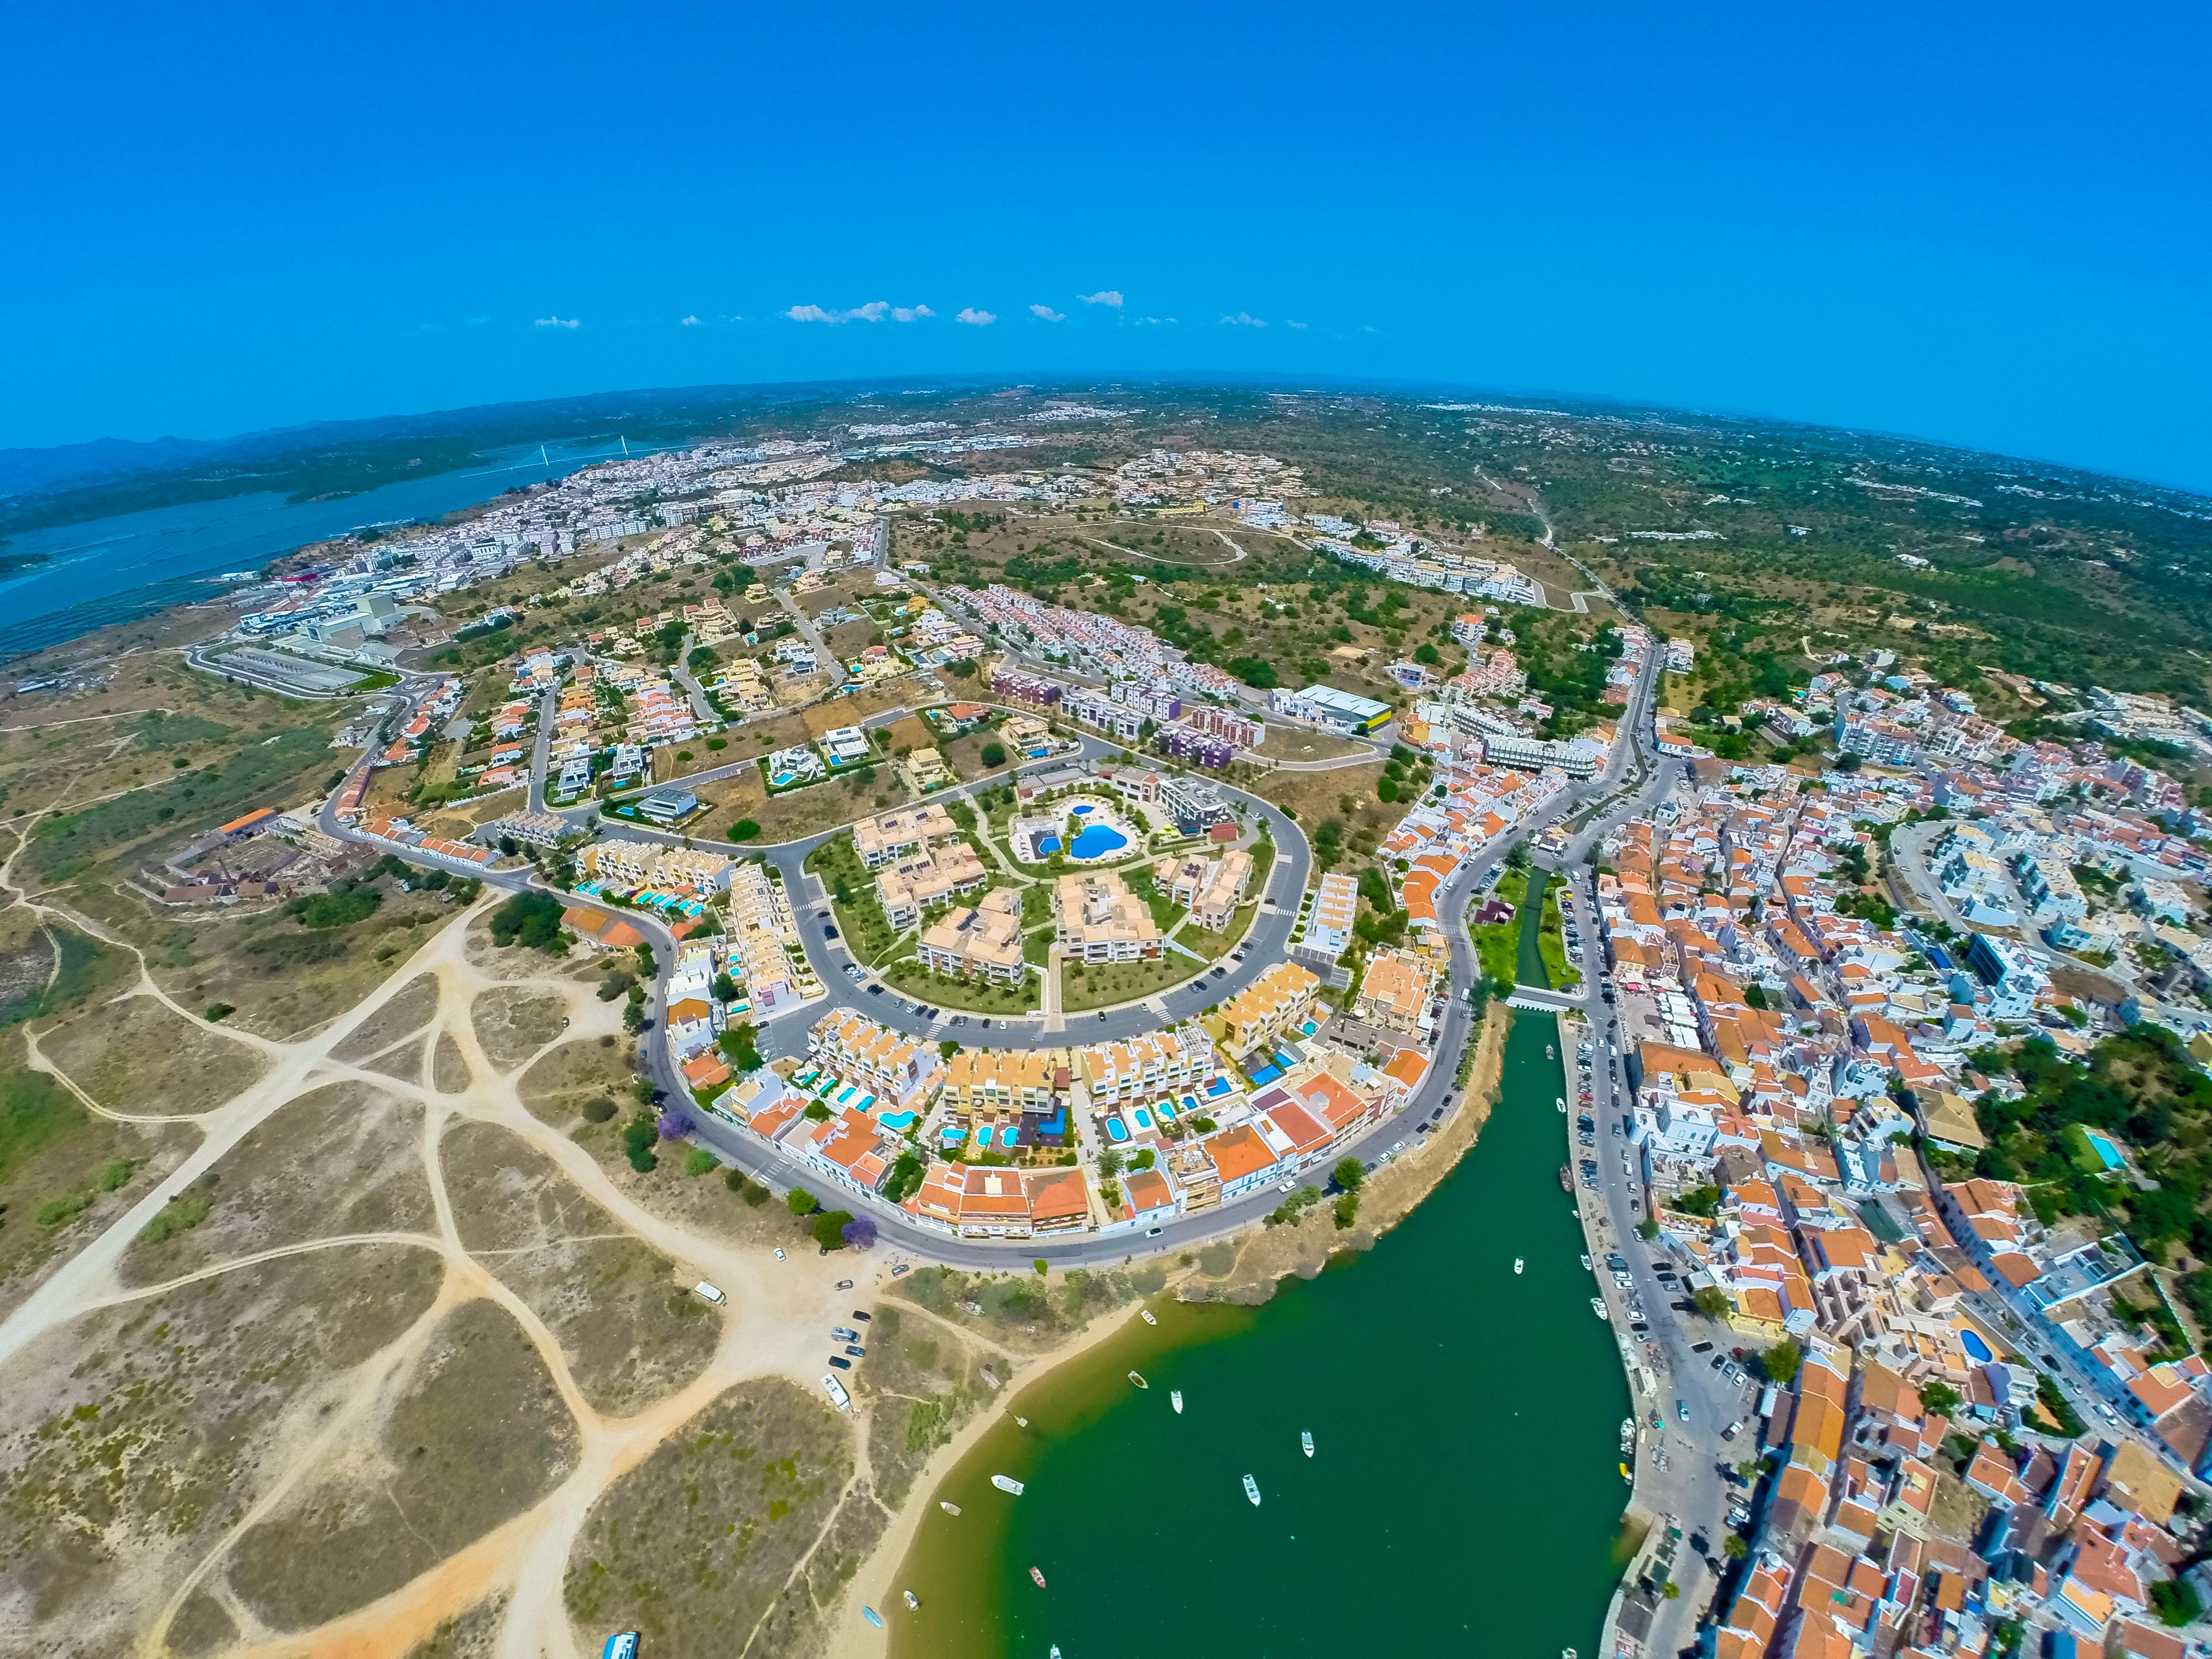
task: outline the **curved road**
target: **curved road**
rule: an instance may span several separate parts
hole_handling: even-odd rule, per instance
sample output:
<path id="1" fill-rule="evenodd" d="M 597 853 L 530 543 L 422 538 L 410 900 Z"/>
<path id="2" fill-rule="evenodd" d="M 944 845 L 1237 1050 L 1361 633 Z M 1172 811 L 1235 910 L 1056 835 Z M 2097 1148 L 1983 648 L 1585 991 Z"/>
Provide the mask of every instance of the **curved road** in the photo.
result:
<path id="1" fill-rule="evenodd" d="M 1001 1270 L 1009 1263 L 1042 1258 L 1057 1267 L 1091 1267 L 1190 1248 L 1255 1220 L 1280 1200 L 1273 1188 L 1171 1221 L 1149 1232 L 1083 1233 L 1014 1240 L 960 1239 L 919 1224 L 895 1205 L 839 1189 L 836 1200 L 872 1218 L 891 1250 L 962 1267 Z M 1610 801 L 1571 842 L 1567 858 L 1578 866 L 1607 825 L 1644 805 L 1670 783 L 1678 769 L 1644 762 L 1656 653 L 1633 688 L 1619 743 L 1603 774 L 1565 793 L 1546 812 L 1523 823 L 1461 870 L 1443 906 L 1454 983 L 1471 986 L 1480 972 L 1466 918 L 1468 902 L 1513 846 L 1594 801 Z M 917 1016 L 891 991 L 871 997 L 842 975 L 843 952 L 823 936 L 818 889 L 801 868 L 805 854 L 843 829 L 764 848 L 692 840 L 735 854 L 763 851 L 783 873 L 809 959 L 828 994 L 769 1023 L 762 1034 L 763 1052 L 803 1050 L 805 1030 L 831 1008 L 846 1005 L 917 1037 L 943 1038 L 947 1027 Z M 1223 784 L 1274 836 L 1279 858 L 1263 890 L 1266 902 L 1246 938 L 1262 947 L 1218 981 L 1207 972 L 1202 994 L 1181 987 L 1161 996 L 1174 1019 L 1232 995 L 1283 956 L 1311 863 L 1304 835 L 1273 805 Z M 1449 994 L 1428 1072 L 1402 1114 L 1383 1120 L 1340 1151 L 1370 1164 L 1413 1140 L 1417 1127 L 1459 1106 L 1455 1073 L 1472 1032 L 1465 999 Z M 1097 1018 L 1086 1013 L 1055 1025 L 1036 1016 L 992 1030 L 989 1046 L 1020 1048 L 1069 1047 L 1140 1034 L 1168 1022 L 1142 1004 Z M 823 1187 L 823 1176 L 782 1150 L 703 1113 L 696 1117 L 695 1138 L 750 1176 L 779 1189 Z M 621 911 L 653 944 L 659 970 L 650 1008 L 665 1009 L 676 943 L 665 927 L 646 912 Z M 415 848 L 392 848 L 405 858 L 517 891 L 536 884 L 532 870 L 490 872 Z M 687 1097 L 672 1059 L 650 1022 L 640 1044 L 650 1079 L 674 1102 Z M 326 833 L 356 841 L 368 839 L 336 819 L 333 802 L 326 802 L 320 818 Z M 623 823 L 624 833 L 680 844 L 684 837 Z M 960 787 L 956 795 L 1001 781 L 996 778 Z M 1085 755 L 1114 748 L 1085 738 Z M 1580 998 L 1558 1000 L 1588 1006 L 1595 980 Z"/>

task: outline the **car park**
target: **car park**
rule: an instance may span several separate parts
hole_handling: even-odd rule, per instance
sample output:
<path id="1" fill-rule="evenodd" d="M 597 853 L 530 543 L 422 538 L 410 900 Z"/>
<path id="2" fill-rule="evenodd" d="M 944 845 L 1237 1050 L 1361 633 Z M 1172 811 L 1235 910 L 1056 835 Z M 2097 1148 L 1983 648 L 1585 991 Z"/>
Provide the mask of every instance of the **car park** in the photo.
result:
<path id="1" fill-rule="evenodd" d="M 844 966 L 842 971 L 848 978 L 856 984 L 863 981 L 866 976 L 864 969 L 855 963 L 848 963 Z"/>

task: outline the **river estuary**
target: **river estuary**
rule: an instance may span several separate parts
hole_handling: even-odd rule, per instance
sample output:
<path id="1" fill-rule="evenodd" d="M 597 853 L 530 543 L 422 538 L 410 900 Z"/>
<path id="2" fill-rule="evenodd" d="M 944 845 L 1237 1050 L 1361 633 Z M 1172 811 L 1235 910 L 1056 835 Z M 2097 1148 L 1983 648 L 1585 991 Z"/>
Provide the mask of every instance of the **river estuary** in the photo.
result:
<path id="1" fill-rule="evenodd" d="M 1518 1013 L 1505 1050 L 1501 1098 L 1474 1147 L 1431 1196 L 1375 1246 L 1254 1310 L 1160 1301 L 1157 1328 L 1139 1323 L 1024 1391 L 936 1493 L 896 1583 L 922 1598 L 919 1614 L 888 1597 L 894 1659 L 1042 1659 L 1055 1643 L 1067 1659 L 1224 1659 L 1227 1656 L 1445 1653 L 1553 1659 L 1568 1647 L 1595 1656 L 1605 1610 L 1626 1560 L 1617 1428 L 1632 1405 L 1610 1326 L 1593 1316 L 1580 1226 L 1556 1176 L 1571 1137 L 1554 1102 L 1565 1090 L 1554 1018 Z M 1028 1483 L 1019 1498 L 993 1488 L 993 1472 Z M 1255 1509 L 1241 1485 L 1249 1473 L 1263 1495 Z"/>

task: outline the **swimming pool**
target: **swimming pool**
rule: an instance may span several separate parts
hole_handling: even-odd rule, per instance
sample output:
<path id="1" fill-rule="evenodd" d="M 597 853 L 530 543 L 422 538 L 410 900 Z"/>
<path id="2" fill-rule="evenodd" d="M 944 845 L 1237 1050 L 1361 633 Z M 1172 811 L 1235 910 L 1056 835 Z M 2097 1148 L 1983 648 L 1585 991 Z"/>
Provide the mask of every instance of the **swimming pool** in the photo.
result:
<path id="1" fill-rule="evenodd" d="M 2106 1170 L 2118 1169 L 2124 1161 L 2115 1146 L 2102 1135 L 2092 1130 L 2084 1129 L 2083 1133 L 2087 1144 Z"/>
<path id="2" fill-rule="evenodd" d="M 1105 1127 L 1110 1139 L 1116 1143 L 1125 1142 L 1130 1138 L 1128 1130 L 1117 1116 L 1109 1116 L 1105 1121 Z"/>
<path id="3" fill-rule="evenodd" d="M 884 1113 L 878 1119 L 883 1127 L 896 1133 L 902 1133 L 915 1122 L 916 1115 L 910 1110 L 894 1113 Z"/>
<path id="4" fill-rule="evenodd" d="M 1212 1098 L 1218 1098 L 1231 1091 L 1231 1085 L 1225 1078 L 1218 1075 L 1206 1085 L 1206 1094 Z"/>
<path id="5" fill-rule="evenodd" d="M 1091 804 L 1077 804 L 1071 808 L 1072 814 L 1078 817 L 1086 817 L 1094 811 L 1095 808 Z"/>
<path id="6" fill-rule="evenodd" d="M 1978 1364 L 1987 1364 L 1994 1358 L 1992 1352 L 1977 1332 L 1970 1328 L 1961 1328 L 1959 1333 L 1962 1347 L 1970 1358 Z"/>
<path id="7" fill-rule="evenodd" d="M 772 774 L 769 780 L 771 787 L 779 788 L 786 787 L 795 781 L 797 774 L 786 770 Z"/>
<path id="8" fill-rule="evenodd" d="M 1036 854 L 1040 859 L 1048 857 L 1060 850 L 1061 843 L 1058 836 L 1044 836 L 1036 838 L 1033 844 Z"/>
<path id="9" fill-rule="evenodd" d="M 1264 1085 L 1273 1081 L 1282 1074 L 1280 1069 L 1273 1065 L 1267 1065 L 1249 1073 L 1250 1080 L 1255 1085 Z"/>
<path id="10" fill-rule="evenodd" d="M 1153 1121 L 1149 1112 L 1141 1106 L 1135 1109 L 1132 1114 L 1133 1119 L 1138 1129 L 1141 1131 L 1150 1131 L 1153 1127 Z"/>
<path id="11" fill-rule="evenodd" d="M 954 1126 L 947 1126 L 941 1132 L 941 1140 L 948 1147 L 963 1145 L 968 1138 L 967 1131 Z"/>
<path id="12" fill-rule="evenodd" d="M 1018 1146 L 1019 1131 L 1018 1126 L 1006 1126 L 1000 1132 L 1000 1143 L 1005 1148 L 1011 1151 Z"/>
<path id="13" fill-rule="evenodd" d="M 1128 843 L 1127 837 L 1104 823 L 1089 823 L 1079 832 L 1070 849 L 1073 856 L 1079 860 L 1093 860 L 1105 857 L 1127 847 Z"/>

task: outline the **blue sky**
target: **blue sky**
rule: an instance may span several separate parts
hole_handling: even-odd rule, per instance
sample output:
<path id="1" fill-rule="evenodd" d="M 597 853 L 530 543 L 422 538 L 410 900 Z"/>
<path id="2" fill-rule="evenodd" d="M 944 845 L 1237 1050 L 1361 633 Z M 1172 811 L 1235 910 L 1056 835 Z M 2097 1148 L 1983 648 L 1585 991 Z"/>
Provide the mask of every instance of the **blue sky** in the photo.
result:
<path id="1" fill-rule="evenodd" d="M 883 374 L 1268 371 L 1589 394 L 1885 428 L 2212 488 L 2212 228 L 2204 8 L 2121 6 L 2094 19 L 2051 5 L 1498 4 L 1041 7 L 578 6 L 40 8 L 12 23 L 1 181 L 0 446 L 235 431 L 307 421 L 638 386 Z"/>

